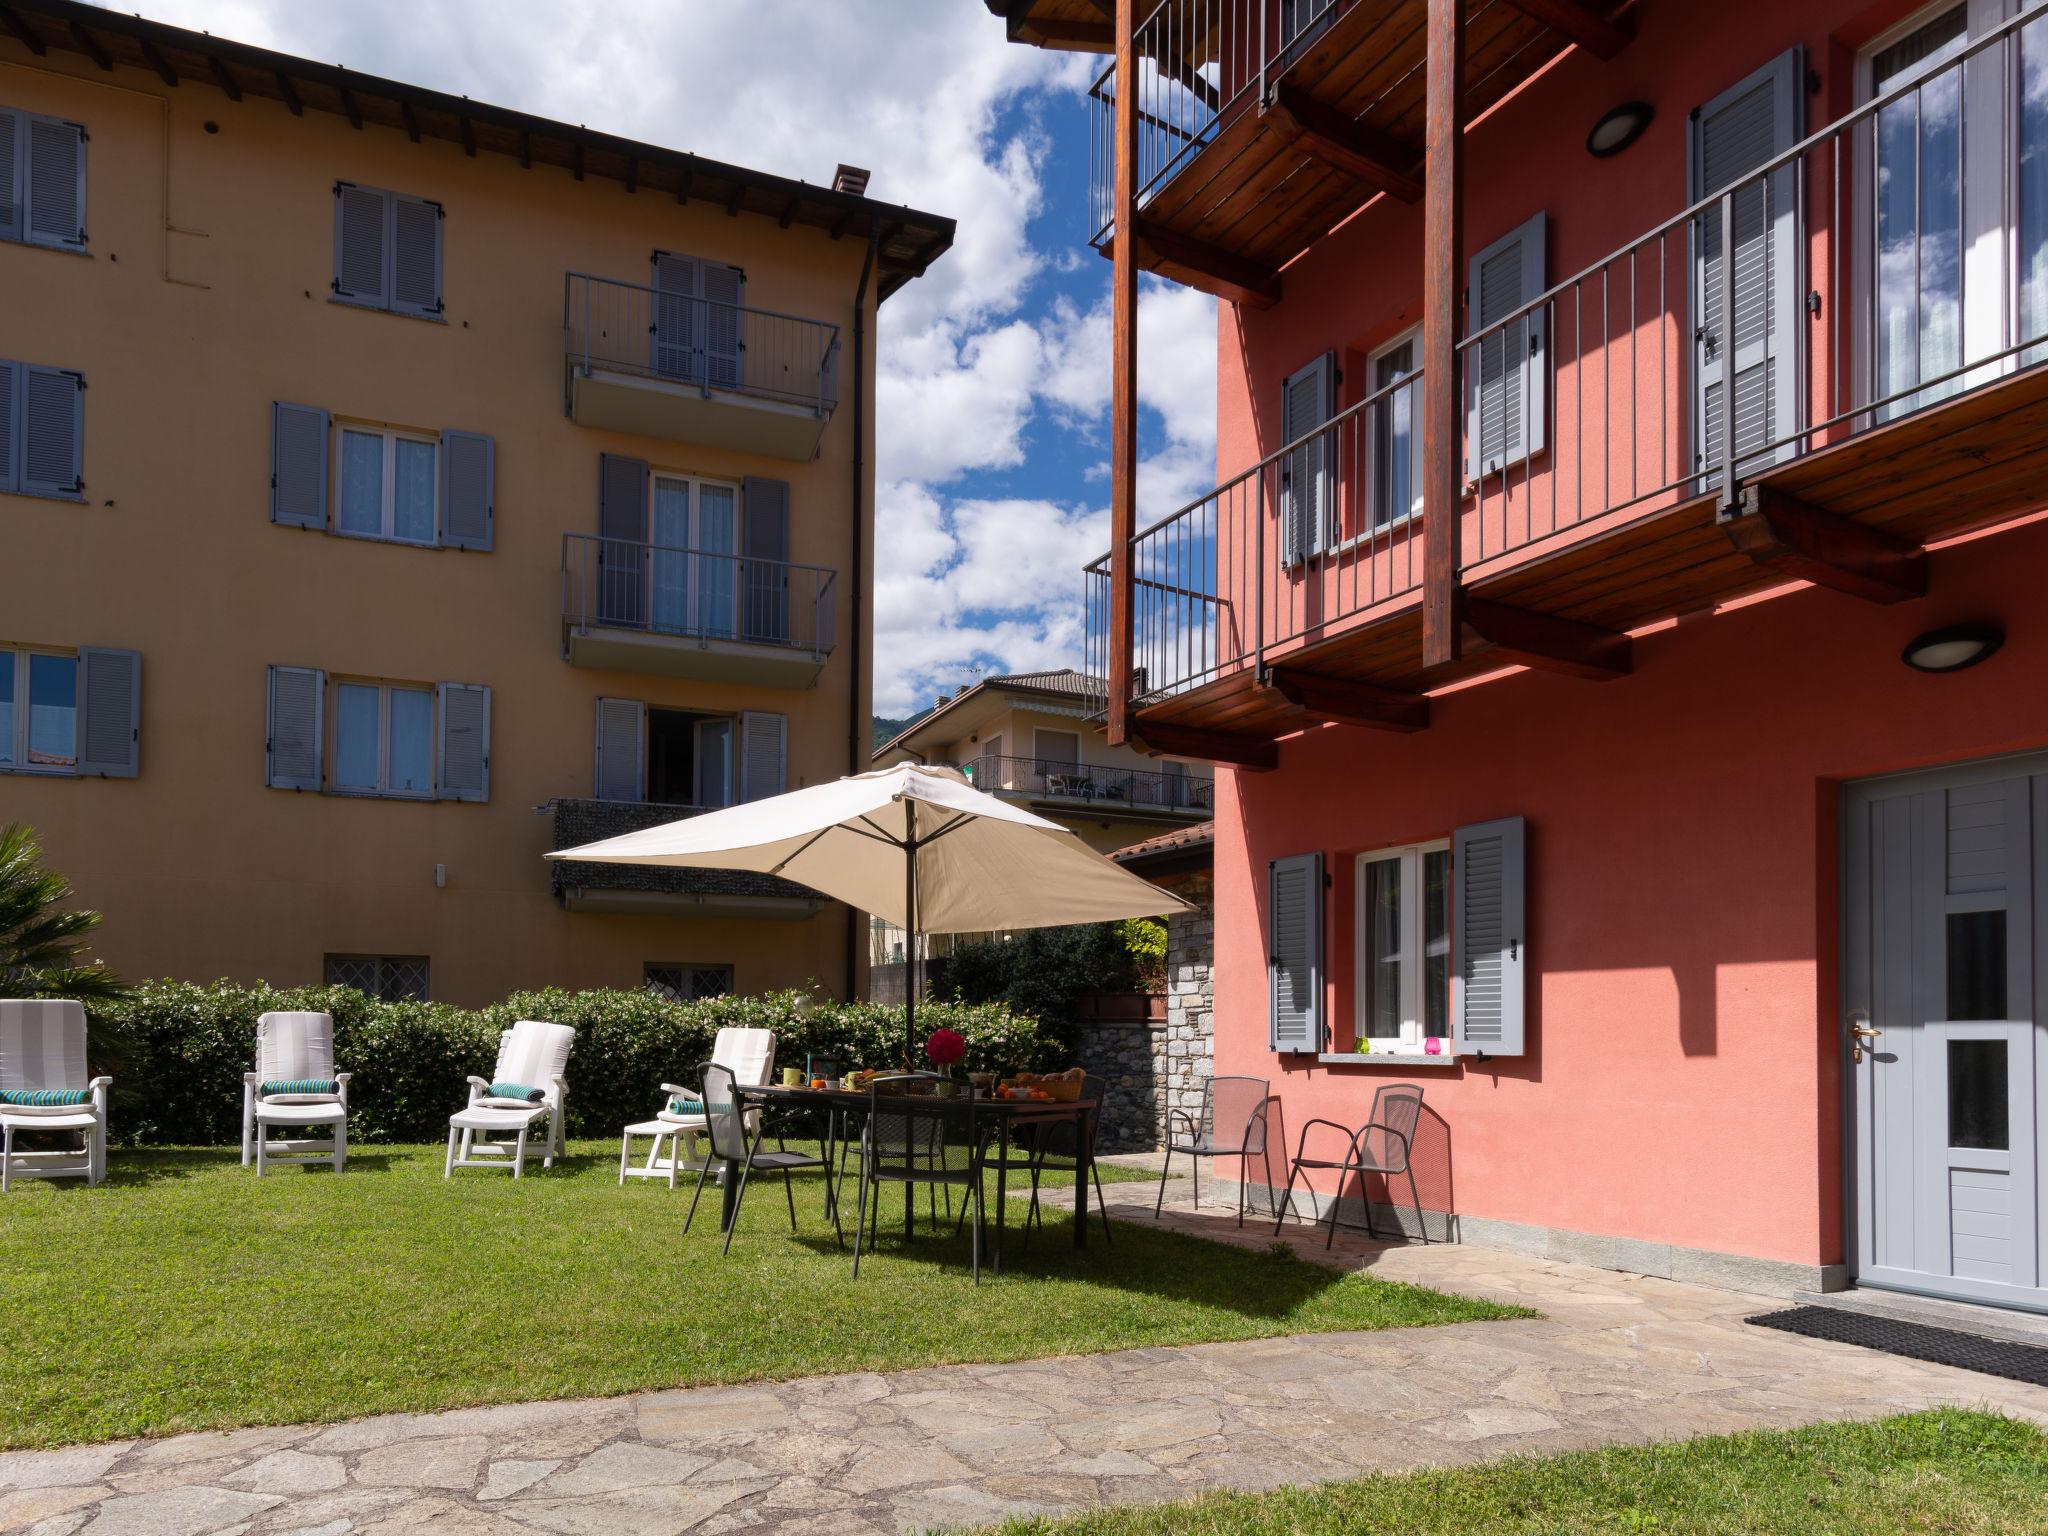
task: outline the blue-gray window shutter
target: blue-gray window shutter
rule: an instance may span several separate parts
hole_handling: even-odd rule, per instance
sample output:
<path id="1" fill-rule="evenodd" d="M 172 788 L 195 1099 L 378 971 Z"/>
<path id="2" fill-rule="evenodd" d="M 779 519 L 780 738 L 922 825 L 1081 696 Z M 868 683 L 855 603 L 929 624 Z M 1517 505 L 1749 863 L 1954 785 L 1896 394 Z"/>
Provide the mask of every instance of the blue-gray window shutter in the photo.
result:
<path id="1" fill-rule="evenodd" d="M 787 717 L 780 712 L 746 711 L 741 714 L 742 799 L 748 801 L 767 799 L 785 793 L 786 782 Z"/>
<path id="2" fill-rule="evenodd" d="M 396 311 L 435 319 L 442 313 L 442 206 L 437 202 L 401 194 L 392 194 L 390 208 L 392 250 L 390 305 Z"/>
<path id="3" fill-rule="evenodd" d="M 82 492 L 82 377 L 76 372 L 29 364 L 20 369 L 21 431 L 19 482 L 21 491 L 29 495 L 75 497 Z"/>
<path id="4" fill-rule="evenodd" d="M 1482 339 L 1476 347 L 1465 350 L 1467 475 L 1474 482 L 1544 451 L 1549 372 L 1547 362 L 1546 311 L 1540 307 Z M 1470 258 L 1468 308 L 1474 334 L 1514 313 L 1545 290 L 1546 216 L 1540 212 Z"/>
<path id="5" fill-rule="evenodd" d="M 743 580 L 746 607 L 744 635 L 751 640 L 782 644 L 790 638 L 789 585 L 789 483 L 781 480 L 750 476 L 744 479 Z"/>
<path id="6" fill-rule="evenodd" d="M 273 417 L 270 517 L 274 523 L 318 529 L 326 527 L 328 416 L 324 409 L 274 402 Z"/>
<path id="7" fill-rule="evenodd" d="M 22 234 L 28 242 L 75 249 L 85 246 L 85 130 L 81 124 L 28 114 L 21 122 L 25 138 Z"/>
<path id="8" fill-rule="evenodd" d="M 0 360 L 0 491 L 19 491 L 18 425 L 17 421 L 21 368 L 19 364 Z"/>
<path id="9" fill-rule="evenodd" d="M 443 682 L 438 685 L 440 728 L 440 767 L 437 789 L 438 798 L 482 802 L 488 800 L 490 689 L 486 686 Z"/>
<path id="10" fill-rule="evenodd" d="M 270 787 L 318 790 L 322 787 L 324 703 L 325 673 L 317 669 L 273 665 L 269 667 L 266 751 L 266 782 Z"/>
<path id="11" fill-rule="evenodd" d="M 1452 908 L 1452 1036 L 1457 1053 L 1514 1056 L 1525 1054 L 1525 822 L 1518 817 L 1458 828 L 1453 837 Z"/>
<path id="12" fill-rule="evenodd" d="M 474 551 L 492 549 L 494 518 L 494 440 L 487 435 L 452 430 L 443 433 L 441 544 Z"/>
<path id="13" fill-rule="evenodd" d="M 0 240 L 17 240 L 21 238 L 22 216 L 19 162 L 23 137 L 20 113 L 0 108 Z"/>
<path id="14" fill-rule="evenodd" d="M 635 700 L 600 697 L 596 702 L 594 789 L 597 799 L 636 802 L 642 799 L 644 705 Z"/>
<path id="15" fill-rule="evenodd" d="M 1323 1048 L 1324 1030 L 1323 943 L 1324 883 L 1322 854 L 1310 853 L 1275 859 L 1269 866 L 1269 1045 L 1274 1052 L 1317 1053 Z"/>
<path id="16" fill-rule="evenodd" d="M 140 654 L 132 650 L 86 647 L 80 649 L 80 675 L 77 690 L 79 712 L 77 728 L 78 753 L 77 772 L 108 777 L 136 777 L 139 763 Z"/>
<path id="17" fill-rule="evenodd" d="M 740 268 L 703 261 L 698 272 L 704 312 L 703 334 L 704 376 L 708 385 L 737 387 L 744 382 L 744 273 Z"/>
<path id="18" fill-rule="evenodd" d="M 639 628 L 647 623 L 648 495 L 649 467 L 646 461 L 603 453 L 600 465 L 598 612 L 599 622 Z"/>
<path id="19" fill-rule="evenodd" d="M 1286 455 L 1280 466 L 1281 481 L 1283 558 L 1286 565 L 1295 566 L 1324 550 L 1333 505 L 1331 440 L 1327 434 Z M 1324 426 L 1334 413 L 1335 354 L 1326 352 L 1287 378 L 1282 388 L 1282 444 L 1290 443 Z"/>
<path id="20" fill-rule="evenodd" d="M 335 207 L 334 266 L 333 291 L 337 297 L 360 303 L 387 305 L 390 293 L 387 226 L 390 212 L 390 196 L 382 191 L 338 180 L 334 185 Z"/>
<path id="21" fill-rule="evenodd" d="M 669 378 L 696 378 L 702 372 L 696 358 L 702 328 L 698 316 L 698 263 L 692 258 L 657 249 L 652 256 L 653 315 L 650 328 L 653 372 Z"/>

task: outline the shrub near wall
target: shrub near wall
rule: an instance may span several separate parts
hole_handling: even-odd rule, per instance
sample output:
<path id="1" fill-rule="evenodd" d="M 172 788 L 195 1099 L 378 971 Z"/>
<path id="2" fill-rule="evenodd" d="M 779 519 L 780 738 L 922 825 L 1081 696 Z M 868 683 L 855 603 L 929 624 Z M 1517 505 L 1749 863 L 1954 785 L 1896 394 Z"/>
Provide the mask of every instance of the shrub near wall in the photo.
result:
<path id="1" fill-rule="evenodd" d="M 903 1011 L 873 1004 L 810 1003 L 798 992 L 675 1003 L 641 991 L 548 991 L 518 994 L 480 1011 L 428 1003 L 384 1003 L 343 987 L 281 988 L 153 981 L 91 1011 L 94 1068 L 114 1074 L 110 1131 L 128 1144 L 193 1145 L 239 1143 L 243 1074 L 252 1068 L 256 1020 L 266 1011 L 325 1010 L 335 1019 L 337 1067 L 350 1073 L 351 1136 L 364 1141 L 436 1141 L 446 1136 L 447 1117 L 465 1101 L 467 1075 L 490 1075 L 501 1031 L 520 1018 L 550 1019 L 578 1030 L 568 1072 L 570 1135 L 608 1136 L 657 1108 L 662 1081 L 693 1081 L 721 1026 L 768 1027 L 778 1032 L 778 1064 L 801 1066 L 807 1053 L 827 1054 L 843 1067 L 898 1065 L 902 1056 Z M 1048 1066 L 1053 1049 L 1037 1021 L 1000 1006 L 927 1002 L 918 1010 L 919 1039 L 944 1024 L 968 1039 L 970 1069 L 1007 1071 Z"/>

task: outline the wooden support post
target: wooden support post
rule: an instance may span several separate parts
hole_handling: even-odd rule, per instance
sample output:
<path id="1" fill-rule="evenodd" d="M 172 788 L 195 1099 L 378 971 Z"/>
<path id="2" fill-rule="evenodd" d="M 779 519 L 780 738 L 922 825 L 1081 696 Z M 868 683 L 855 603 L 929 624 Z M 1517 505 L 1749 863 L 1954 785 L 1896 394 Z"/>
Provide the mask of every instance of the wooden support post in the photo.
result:
<path id="1" fill-rule="evenodd" d="M 1424 187 L 1423 384 L 1423 518 L 1425 549 L 1423 624 L 1424 666 L 1440 666 L 1456 661 L 1462 648 L 1458 573 L 1462 492 L 1457 353 L 1463 236 L 1462 215 L 1463 59 L 1465 0 L 1428 0 Z"/>
<path id="2" fill-rule="evenodd" d="M 1136 0 L 1116 0 L 1115 55 L 1113 232 L 1115 245 L 1112 261 L 1111 500 L 1109 597 L 1107 742 L 1114 747 L 1129 737 L 1134 635 L 1133 553 L 1138 420 L 1137 379 L 1137 270 L 1136 189 L 1138 68 L 1135 45 Z"/>
<path id="3" fill-rule="evenodd" d="M 1927 589 L 1927 561 L 1924 552 L 1910 542 L 1879 529 L 1869 528 L 1758 484 L 1741 487 L 1739 509 L 1721 518 L 1731 542 L 1758 564 L 1787 576 L 1873 602 L 1888 604 L 1925 596 Z"/>

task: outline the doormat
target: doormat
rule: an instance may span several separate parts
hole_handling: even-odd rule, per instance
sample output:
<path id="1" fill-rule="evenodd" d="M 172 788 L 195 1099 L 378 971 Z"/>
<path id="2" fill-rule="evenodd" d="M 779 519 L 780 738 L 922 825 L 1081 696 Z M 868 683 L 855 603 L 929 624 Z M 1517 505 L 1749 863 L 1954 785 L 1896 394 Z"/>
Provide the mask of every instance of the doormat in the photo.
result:
<path id="1" fill-rule="evenodd" d="M 1747 1323 L 1800 1335 L 1857 1345 L 1908 1358 L 1932 1362 L 2035 1385 L 2048 1386 L 2048 1349 L 1994 1339 L 1954 1330 L 1832 1307 L 1803 1306 L 1746 1318 Z"/>

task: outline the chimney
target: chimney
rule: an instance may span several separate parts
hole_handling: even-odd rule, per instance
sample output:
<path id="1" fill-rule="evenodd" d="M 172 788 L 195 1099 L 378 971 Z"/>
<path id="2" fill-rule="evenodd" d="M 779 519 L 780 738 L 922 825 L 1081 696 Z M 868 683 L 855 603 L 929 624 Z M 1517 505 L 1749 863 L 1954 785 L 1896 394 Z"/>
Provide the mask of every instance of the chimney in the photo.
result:
<path id="1" fill-rule="evenodd" d="M 834 191 L 859 196 L 865 196 L 870 177 L 869 170 L 841 163 L 837 167 L 832 185 Z"/>
<path id="2" fill-rule="evenodd" d="M 943 709 L 950 701 L 948 693 L 941 692 L 937 695 L 934 706 L 935 709 Z"/>

